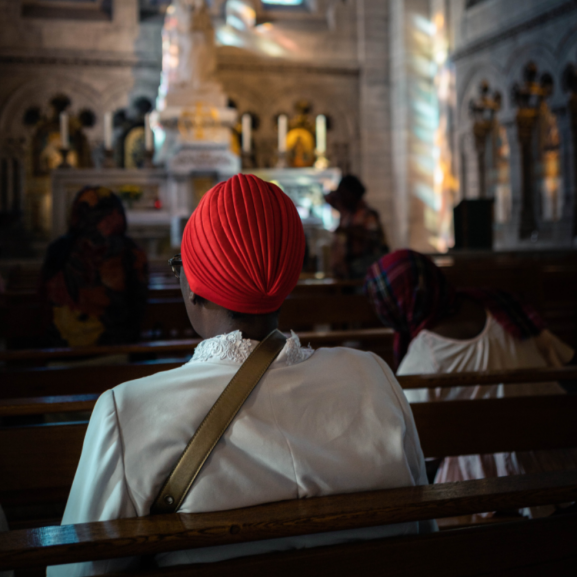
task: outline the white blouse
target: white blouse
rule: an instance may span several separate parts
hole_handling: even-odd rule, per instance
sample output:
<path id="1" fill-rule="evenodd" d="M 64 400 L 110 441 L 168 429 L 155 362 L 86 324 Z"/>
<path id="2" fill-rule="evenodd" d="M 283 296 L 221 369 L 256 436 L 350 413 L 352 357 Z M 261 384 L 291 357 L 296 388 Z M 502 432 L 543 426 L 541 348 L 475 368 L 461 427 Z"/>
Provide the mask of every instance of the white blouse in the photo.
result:
<path id="1" fill-rule="evenodd" d="M 573 349 L 545 329 L 539 337 L 522 340 L 516 339 L 501 326 L 489 312 L 484 328 L 479 335 L 470 339 L 455 339 L 444 337 L 426 329 L 421 331 L 410 343 L 408 350 L 397 371 L 397 375 L 443 373 L 531 368 L 540 368 L 548 366 L 560 366 L 570 361 L 574 353 Z M 465 387 L 406 390 L 405 394 L 410 402 L 422 402 L 434 400 L 447 400 L 503 397 L 524 395 L 555 394 L 564 394 L 565 390 L 556 383 L 532 383 L 528 384 L 506 385 L 501 384 Z"/>
<path id="2" fill-rule="evenodd" d="M 574 354 L 574 350 L 546 329 L 537 337 L 520 340 L 511 335 L 488 313 L 484 330 L 474 338 L 460 340 L 448 338 L 424 329 L 411 341 L 407 354 L 402 361 L 397 372 L 398 375 L 498 370 L 560 366 L 569 362 Z M 577 450 L 556 450 L 552 451 L 532 451 L 486 455 L 469 455 L 444 458 L 435 478 L 435 483 L 442 483 L 555 470 L 577 469 Z M 529 395 L 550 395 L 565 394 L 565 390 L 556 382 L 506 385 L 502 384 L 430 389 L 406 390 L 405 395 L 411 403 L 441 400 L 496 398 Z M 535 517 L 551 514 L 556 507 L 544 506 L 523 510 L 524 514 Z M 462 523 L 472 522 L 480 516 L 460 517 Z"/>
<path id="3" fill-rule="evenodd" d="M 411 410 L 389 366 L 375 354 L 344 348 L 303 349 L 294 333 L 211 454 L 178 512 L 192 513 L 232 509 L 276 501 L 358 491 L 427 484 L 424 461 Z M 152 502 L 203 418 L 257 343 L 244 339 L 238 331 L 201 342 L 190 361 L 182 367 L 126 383 L 104 393 L 95 405 L 62 523 L 71 524 L 148 515 Z M 435 522 L 406 524 L 176 552 L 156 556 L 160 566 L 197 562 L 208 562 L 269 551 L 436 530 Z M 138 560 L 124 559 L 50 567 L 47 575 L 89 575 L 132 568 Z"/>

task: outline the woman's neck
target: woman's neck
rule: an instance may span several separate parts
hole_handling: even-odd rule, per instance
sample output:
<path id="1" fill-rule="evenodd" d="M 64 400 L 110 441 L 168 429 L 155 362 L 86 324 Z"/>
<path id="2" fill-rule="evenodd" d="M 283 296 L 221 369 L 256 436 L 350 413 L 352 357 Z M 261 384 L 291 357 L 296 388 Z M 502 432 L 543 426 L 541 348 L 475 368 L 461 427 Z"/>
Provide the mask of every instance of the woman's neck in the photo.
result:
<path id="1" fill-rule="evenodd" d="M 487 314 L 483 306 L 478 302 L 467 297 L 461 296 L 457 298 L 457 304 L 455 312 L 450 315 L 445 317 L 431 327 L 428 327 L 430 331 L 443 337 L 459 340 L 466 340 L 474 338 L 480 334 L 485 327 L 487 319 Z"/>
<path id="2" fill-rule="evenodd" d="M 262 317 L 252 318 L 248 321 L 243 319 L 234 319 L 229 317 L 221 318 L 219 322 L 214 324 L 206 336 L 207 339 L 222 334 L 226 334 L 239 330 L 242 334 L 243 338 L 249 339 L 257 341 L 262 341 L 269 334 L 278 327 L 278 317 L 275 313 L 270 315 L 263 315 Z"/>

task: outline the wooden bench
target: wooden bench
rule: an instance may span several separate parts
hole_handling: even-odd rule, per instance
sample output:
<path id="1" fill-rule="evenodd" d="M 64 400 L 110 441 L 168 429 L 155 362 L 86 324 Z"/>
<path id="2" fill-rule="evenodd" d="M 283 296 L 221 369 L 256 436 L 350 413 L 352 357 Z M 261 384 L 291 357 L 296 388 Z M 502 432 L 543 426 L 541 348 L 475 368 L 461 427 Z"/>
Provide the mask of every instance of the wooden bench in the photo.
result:
<path id="1" fill-rule="evenodd" d="M 548 396 L 423 403 L 412 404 L 413 413 L 425 457 L 438 458 L 449 456 L 530 450 L 547 450 L 577 447 L 577 396 L 556 395 Z M 87 422 L 59 424 L 5 427 L 0 430 L 0 499 L 9 519 L 35 525 L 39 518 L 58 518 L 54 504 L 59 501 L 62 508 L 73 479 L 81 451 Z"/>
<path id="2" fill-rule="evenodd" d="M 283 305 L 279 320 L 282 330 L 314 330 L 315 325 L 331 324 L 336 328 L 383 327 L 363 295 L 353 293 L 360 286 L 358 282 L 327 280 L 304 281 L 298 285 Z M 0 296 L 0 338 L 4 338 L 11 349 L 25 348 L 29 346 L 36 347 L 44 340 L 44 321 L 40 322 L 44 313 L 36 291 L 10 290 Z M 178 286 L 173 283 L 151 289 L 144 318 L 141 327 L 141 334 L 144 340 L 173 339 L 192 338 L 196 336 L 189 322 Z"/>
<path id="3" fill-rule="evenodd" d="M 378 327 L 383 326 L 365 297 L 357 294 L 345 295 L 341 294 L 311 295 L 291 295 L 285 300 L 280 310 L 279 321 L 279 330 L 312 331 L 318 325 L 329 325 L 336 329 Z M 145 316 L 142 327 L 143 334 L 155 339 L 164 338 L 184 338 L 193 333 L 191 328 L 182 298 L 153 298 L 149 299 Z"/>
<path id="4" fill-rule="evenodd" d="M 432 255 L 433 260 L 442 268 L 450 282 L 459 288 L 474 286 L 507 290 L 523 296 L 539 310 L 553 332 L 573 346 L 577 346 L 577 254 L 573 251 L 537 251 L 512 253 L 452 253 L 448 255 Z M 359 283 L 329 279 L 300 281 L 287 302 L 281 317 L 281 327 L 285 329 L 311 330 L 318 323 L 332 323 L 337 328 L 351 327 L 351 323 L 360 322 L 363 327 L 380 326 L 367 303 L 361 304 L 362 295 L 345 293 L 358 290 Z M 148 339 L 193 337 L 176 285 L 168 272 L 161 272 L 162 263 L 158 271 L 158 283 L 151 281 L 151 286 L 161 287 L 150 291 L 151 301 L 143 327 Z M 12 348 L 27 346 L 26 341 L 36 347 L 43 334 L 38 324 L 39 306 L 34 292 L 29 292 L 32 285 L 28 281 L 9 283 L 8 293 L 0 299 L 0 324 Z M 291 298 L 296 301 L 307 298 L 314 299 L 302 308 L 303 314 L 293 312 L 292 307 L 304 303 L 288 304 Z M 316 313 L 328 313 L 333 320 L 326 320 Z M 326 299 L 332 302 L 334 306 L 325 303 Z"/>
<path id="5" fill-rule="evenodd" d="M 31 366 L 40 365 L 57 360 L 73 360 L 77 358 L 101 357 L 108 355 L 122 355 L 156 357 L 169 355 L 176 356 L 191 354 L 196 346 L 203 340 L 199 338 L 190 339 L 147 341 L 129 344 L 109 345 L 101 345 L 72 348 L 50 348 L 11 350 L 0 351 L 0 362 L 4 362 L 11 366 Z M 355 342 L 365 345 L 369 344 L 388 351 L 392 352 L 394 333 L 391 329 L 381 327 L 377 328 L 350 330 L 313 331 L 300 331 L 298 335 L 303 346 L 311 345 L 315 348 L 324 346 Z M 372 350 L 365 347 L 362 350 Z"/>
<path id="6" fill-rule="evenodd" d="M 222 512 L 195 514 L 177 514 L 8 532 L 0 537 L 0 569 L 38 568 L 47 565 L 153 554 L 200 547 L 224 545 L 440 518 L 494 510 L 570 502 L 577 498 L 577 471 L 516 477 L 507 477 L 421 487 L 402 488 L 281 502 Z M 315 577 L 322 574 L 338 576 L 362 575 L 367 577 L 418 575 L 449 576 L 499 575 L 513 577 L 545 575 L 573 576 L 577 559 L 577 514 L 446 531 L 439 533 L 356 542 L 252 556 L 208 564 L 136 571 L 137 575 L 189 575 L 218 577 L 231 575 Z"/>
<path id="7" fill-rule="evenodd" d="M 61 411 L 50 411 L 49 406 L 54 403 L 62 403 L 56 398 L 64 395 L 70 397 L 69 402 L 77 395 L 99 394 L 122 383 L 181 366 L 184 361 L 175 360 L 98 366 L 61 368 L 37 368 L 26 370 L 13 370 L 0 373 L 2 380 L 0 387 L 0 416 L 10 416 L 10 408 L 16 404 L 34 406 L 28 399 L 32 397 L 44 397 L 51 400 L 37 402 L 37 406 L 42 409 L 36 414 Z M 524 369 L 496 371 L 442 374 L 398 376 L 398 381 L 404 389 L 439 388 L 493 384 L 512 384 L 563 381 L 577 378 L 577 367 L 571 366 L 560 368 Z M 16 414 L 25 414 L 22 409 L 14 409 Z M 10 399 L 24 399 L 15 403 Z"/>

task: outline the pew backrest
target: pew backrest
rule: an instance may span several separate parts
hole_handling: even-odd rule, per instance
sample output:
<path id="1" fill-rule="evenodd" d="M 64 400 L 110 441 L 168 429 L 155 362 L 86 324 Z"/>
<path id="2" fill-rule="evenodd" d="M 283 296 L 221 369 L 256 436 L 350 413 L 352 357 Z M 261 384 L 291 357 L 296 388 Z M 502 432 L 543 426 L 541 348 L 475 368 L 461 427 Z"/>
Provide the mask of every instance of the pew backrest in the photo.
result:
<path id="1" fill-rule="evenodd" d="M 549 396 L 420 403 L 411 406 L 425 457 L 439 458 L 449 456 L 531 450 L 545 450 L 577 447 L 577 396 L 556 395 Z M 5 472 L 0 477 L 0 504 L 20 499 L 20 492 L 24 486 L 28 492 L 34 492 L 40 497 L 43 491 L 65 490 L 71 486 L 79 458 L 87 422 L 9 427 L 0 428 L 0 471 Z"/>
<path id="2" fill-rule="evenodd" d="M 8 370 L 0 373 L 0 416 L 11 415 L 7 408 L 10 404 L 2 400 L 35 397 L 73 396 L 99 393 L 125 382 L 181 366 L 186 360 L 164 360 L 114 365 L 106 365 L 60 368 L 34 368 L 26 370 Z M 509 384 L 530 383 L 577 379 L 577 367 L 528 369 L 424 375 L 413 375 L 399 376 L 398 380 L 403 389 L 440 388 L 494 384 Z M 35 404 L 28 403 L 32 412 Z M 27 414 L 41 414 L 42 410 Z M 21 408 L 17 414 L 25 414 Z M 48 402 L 55 403 L 56 399 Z M 38 408 L 42 406 L 41 401 Z"/>
<path id="3" fill-rule="evenodd" d="M 420 487 L 399 488 L 280 502 L 241 509 L 211 513 L 168 515 L 9 532 L 0 541 L 0 569 L 33 567 L 45 565 L 153 554 L 183 549 L 243 543 L 254 541 L 432 519 L 487 511 L 567 502 L 577 499 L 577 471 L 487 479 Z M 429 542 L 429 548 L 433 548 L 449 534 L 455 535 L 454 545 L 464 541 L 462 535 L 470 535 L 476 544 L 475 550 L 499 565 L 499 559 L 493 559 L 493 552 L 479 535 L 493 535 L 501 539 L 511 535 L 526 548 L 530 541 L 536 548 L 519 559 L 519 544 L 514 549 L 514 555 L 509 560 L 523 561 L 527 565 L 535 560 L 535 551 L 540 551 L 539 560 L 557 561 L 575 557 L 574 542 L 568 535 L 575 535 L 577 516 L 571 516 L 529 521 L 492 528 L 487 527 L 363 543 L 351 549 L 362 564 L 362 550 L 401 547 L 404 554 L 404 574 L 424 574 L 410 571 L 415 544 Z M 258 558 L 264 563 L 269 558 L 269 574 L 284 570 L 275 558 L 300 559 L 305 573 L 311 575 L 311 557 L 318 571 L 319 561 L 327 557 L 325 551 L 337 556 L 349 546 L 340 544 L 332 547 L 308 550 L 304 553 L 274 554 Z M 381 575 L 390 558 L 381 556 L 378 565 L 362 575 Z M 208 574 L 227 575 L 217 563 Z M 349 574 L 336 566 L 336 575 L 358 574 L 358 569 Z M 224 568 L 237 565 L 237 561 L 224 563 Z M 461 552 L 452 550 L 454 562 Z M 448 567 L 443 565 L 442 570 L 445 576 Z M 412 543 L 413 550 L 405 548 Z M 471 541 L 464 537 L 470 548 Z M 457 563 L 462 572 L 464 565 Z"/>

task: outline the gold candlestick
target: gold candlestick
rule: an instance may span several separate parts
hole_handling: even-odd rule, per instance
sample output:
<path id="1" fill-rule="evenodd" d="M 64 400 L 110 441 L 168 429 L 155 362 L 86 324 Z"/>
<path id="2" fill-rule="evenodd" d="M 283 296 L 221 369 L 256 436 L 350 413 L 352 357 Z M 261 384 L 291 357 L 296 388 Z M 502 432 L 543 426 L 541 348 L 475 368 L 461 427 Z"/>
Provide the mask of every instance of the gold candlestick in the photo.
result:
<path id="1" fill-rule="evenodd" d="M 114 159 L 114 157 L 113 150 L 109 149 L 105 149 L 104 152 L 103 168 L 109 169 L 111 168 L 115 168 L 116 166 Z"/>
<path id="2" fill-rule="evenodd" d="M 61 154 L 62 160 L 58 168 L 72 168 L 72 166 L 68 161 L 68 156 L 70 149 L 68 148 L 62 148 L 60 149 L 59 149 Z"/>

